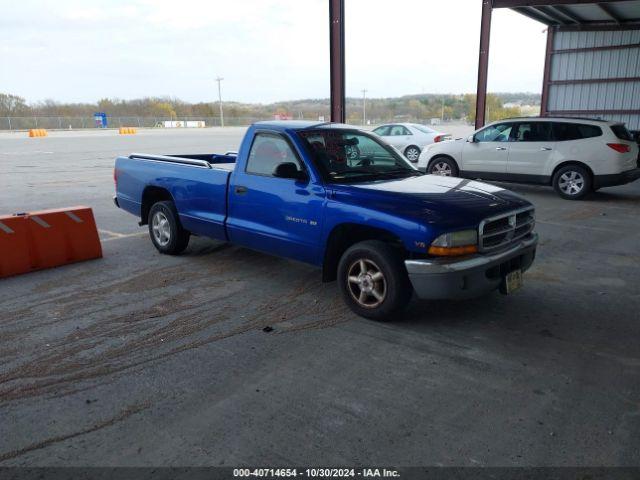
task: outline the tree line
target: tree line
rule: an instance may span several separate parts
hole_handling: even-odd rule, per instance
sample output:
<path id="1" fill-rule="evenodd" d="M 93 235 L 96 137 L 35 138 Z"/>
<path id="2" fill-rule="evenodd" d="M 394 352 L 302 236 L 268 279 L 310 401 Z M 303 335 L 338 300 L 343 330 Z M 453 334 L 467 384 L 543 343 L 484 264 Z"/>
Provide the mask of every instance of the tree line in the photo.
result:
<path id="1" fill-rule="evenodd" d="M 129 100 L 104 98 L 95 103 L 65 103 L 48 100 L 28 104 L 23 97 L 0 92 L 0 117 L 47 116 L 78 117 L 90 117 L 96 112 L 104 112 L 111 117 L 124 116 L 155 117 L 165 119 L 191 117 L 217 117 L 219 113 L 217 102 L 188 103 L 176 98 L 164 97 L 151 97 Z M 426 122 L 433 118 L 474 123 L 476 95 L 472 94 L 454 95 L 421 94 L 389 98 L 366 98 L 366 117 L 371 124 L 392 121 L 411 121 Z M 263 104 L 223 102 L 225 116 L 229 118 L 270 119 L 275 116 L 308 119 L 329 118 L 329 100 L 325 98 L 288 101 Z M 535 113 L 535 105 L 539 106 L 541 97 L 537 94 L 525 93 L 490 93 L 487 98 L 487 116 L 489 121 L 510 117 Z M 363 98 L 351 97 L 346 99 L 347 122 L 355 124 L 363 123 Z M 519 105 L 534 106 L 528 109 Z M 505 103 L 513 104 L 505 107 Z"/>

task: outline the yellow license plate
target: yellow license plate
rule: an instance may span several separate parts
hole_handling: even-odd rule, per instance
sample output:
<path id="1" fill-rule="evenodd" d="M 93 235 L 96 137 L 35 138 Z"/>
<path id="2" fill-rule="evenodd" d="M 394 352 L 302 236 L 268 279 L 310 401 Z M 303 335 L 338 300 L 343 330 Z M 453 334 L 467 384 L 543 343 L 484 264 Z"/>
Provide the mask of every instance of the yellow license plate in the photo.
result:
<path id="1" fill-rule="evenodd" d="M 505 276 L 504 283 L 504 290 L 506 294 L 510 294 L 520 289 L 523 285 L 523 278 L 521 270 L 515 270 L 510 272 Z"/>

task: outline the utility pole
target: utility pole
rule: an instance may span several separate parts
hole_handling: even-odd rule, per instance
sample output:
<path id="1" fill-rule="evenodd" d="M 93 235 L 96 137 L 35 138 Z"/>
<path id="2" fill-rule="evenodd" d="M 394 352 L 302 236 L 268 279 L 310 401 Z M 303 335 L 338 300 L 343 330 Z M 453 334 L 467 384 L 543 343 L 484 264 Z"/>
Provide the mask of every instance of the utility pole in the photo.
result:
<path id="1" fill-rule="evenodd" d="M 215 80 L 218 84 L 219 101 L 219 105 L 220 119 L 221 127 L 224 127 L 224 119 L 222 102 L 221 91 L 221 82 L 225 79 L 221 77 L 217 77 Z"/>
<path id="2" fill-rule="evenodd" d="M 363 95 L 363 126 L 366 125 L 366 94 L 368 90 L 366 89 L 361 90 L 361 91 Z"/>
<path id="3" fill-rule="evenodd" d="M 443 95 L 442 100 L 441 116 L 441 120 L 442 122 L 444 121 L 444 117 L 445 99 Z"/>

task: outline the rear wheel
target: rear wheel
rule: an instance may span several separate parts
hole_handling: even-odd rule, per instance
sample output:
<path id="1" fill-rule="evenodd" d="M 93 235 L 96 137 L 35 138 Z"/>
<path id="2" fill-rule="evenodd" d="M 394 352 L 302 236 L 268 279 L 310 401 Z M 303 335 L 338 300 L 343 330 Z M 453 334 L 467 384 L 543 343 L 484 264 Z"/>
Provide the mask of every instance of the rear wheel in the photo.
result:
<path id="1" fill-rule="evenodd" d="M 410 146 L 405 149 L 405 155 L 408 160 L 412 162 L 417 162 L 420 156 L 421 151 L 420 150 L 417 146 Z"/>
<path id="2" fill-rule="evenodd" d="M 148 218 L 149 231 L 152 242 L 159 252 L 165 254 L 176 255 L 182 252 L 187 247 L 190 237 L 190 233 L 182 227 L 174 203 L 170 201 L 162 201 L 156 203 L 151 207 Z"/>
<path id="3" fill-rule="evenodd" d="M 408 304 L 413 291 L 400 252 L 390 245 L 380 241 L 372 240 L 358 243 L 349 248 L 343 255 L 338 266 L 338 279 L 343 298 L 352 311 L 361 316 L 380 321 L 390 320 Z"/>
<path id="4" fill-rule="evenodd" d="M 583 198 L 592 191 L 592 179 L 590 173 L 583 167 L 576 165 L 569 165 L 559 169 L 555 174 L 553 178 L 553 186 L 556 192 L 564 199 L 577 200 Z"/>
<path id="5" fill-rule="evenodd" d="M 432 159 L 427 168 L 427 172 L 428 174 L 444 176 L 458 176 L 459 171 L 456 163 L 451 159 L 447 157 L 437 157 Z"/>

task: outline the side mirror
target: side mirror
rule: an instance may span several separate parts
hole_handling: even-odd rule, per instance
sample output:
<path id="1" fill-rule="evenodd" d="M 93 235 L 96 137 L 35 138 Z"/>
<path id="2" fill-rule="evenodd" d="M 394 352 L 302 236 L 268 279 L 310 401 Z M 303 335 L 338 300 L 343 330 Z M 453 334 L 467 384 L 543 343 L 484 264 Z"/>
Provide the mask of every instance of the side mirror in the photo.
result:
<path id="1" fill-rule="evenodd" d="M 471 135 L 467 138 L 467 142 L 473 143 L 477 140 L 475 140 L 475 135 Z"/>
<path id="2" fill-rule="evenodd" d="M 305 180 L 308 178 L 306 173 L 299 170 L 296 164 L 291 162 L 284 162 L 279 164 L 274 168 L 273 177 L 284 178 L 299 180 Z"/>

